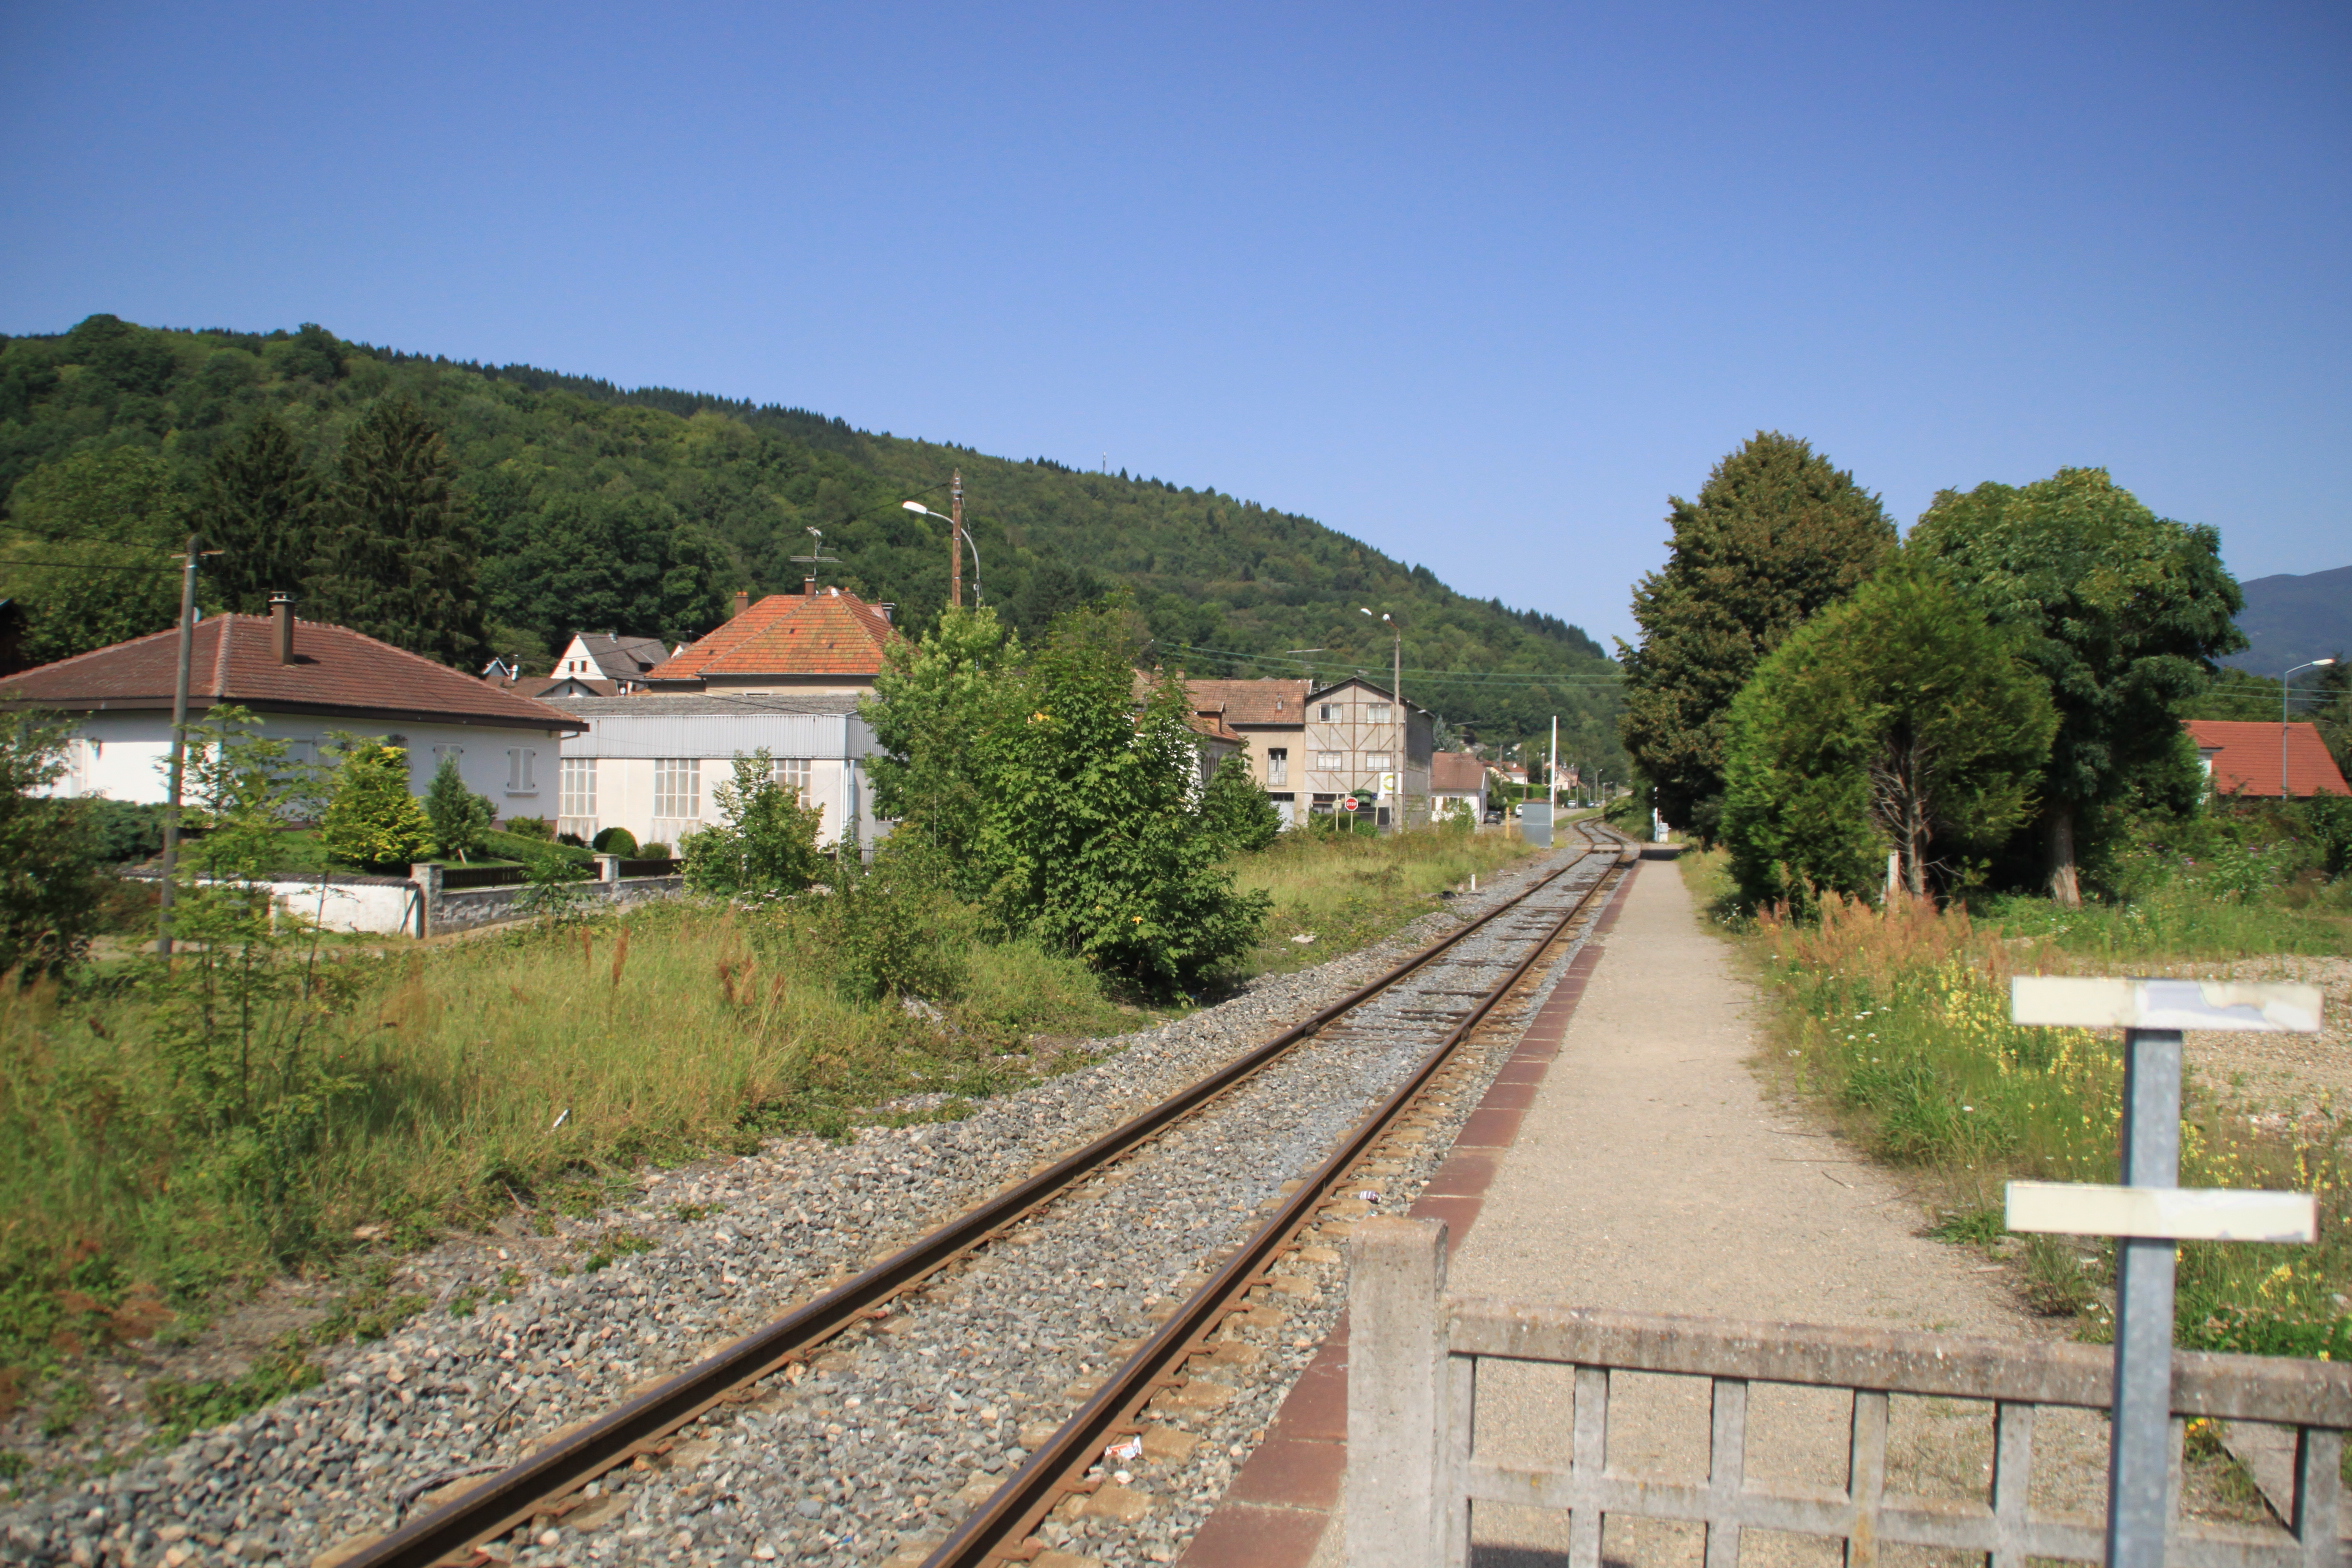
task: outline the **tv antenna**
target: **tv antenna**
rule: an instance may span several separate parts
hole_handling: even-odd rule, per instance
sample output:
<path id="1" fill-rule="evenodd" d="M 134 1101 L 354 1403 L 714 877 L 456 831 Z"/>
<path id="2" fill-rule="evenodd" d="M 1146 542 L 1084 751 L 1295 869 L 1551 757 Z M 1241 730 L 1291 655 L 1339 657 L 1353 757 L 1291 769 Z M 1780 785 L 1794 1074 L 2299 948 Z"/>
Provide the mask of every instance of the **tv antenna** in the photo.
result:
<path id="1" fill-rule="evenodd" d="M 815 553 L 808 556 L 795 556 L 788 558 L 795 563 L 816 564 L 838 564 L 838 558 L 823 555 L 822 529 L 808 526 L 805 530 L 815 542 L 813 548 Z"/>

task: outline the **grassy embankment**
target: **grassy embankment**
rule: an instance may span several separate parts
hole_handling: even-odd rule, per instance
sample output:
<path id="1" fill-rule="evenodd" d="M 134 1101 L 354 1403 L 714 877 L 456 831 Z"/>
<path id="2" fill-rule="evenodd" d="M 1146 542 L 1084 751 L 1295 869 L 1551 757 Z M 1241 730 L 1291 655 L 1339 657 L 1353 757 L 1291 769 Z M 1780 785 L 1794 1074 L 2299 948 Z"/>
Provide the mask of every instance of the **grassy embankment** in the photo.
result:
<path id="1" fill-rule="evenodd" d="M 1885 914 L 1847 905 L 1809 927 L 1767 919 L 1743 924 L 1748 952 L 1783 1005 L 1773 1059 L 1795 1091 L 1824 1103 L 1856 1143 L 1916 1176 L 1942 1217 L 1937 1232 L 2011 1262 L 2028 1300 L 2047 1314 L 2075 1317 L 2086 1338 L 2108 1336 L 2112 1245 L 2003 1233 L 2001 1187 L 2007 1179 L 2116 1181 L 2122 1073 L 2118 1038 L 2093 1031 L 2018 1028 L 2008 1023 L 2007 980 L 2012 973 L 2128 973 L 2268 955 L 2342 955 L 2352 943 L 2352 905 L 2341 888 L 2274 889 L 2245 896 L 2184 876 L 2127 903 L 2064 911 L 2032 898 L 1993 901 L 1978 915 L 1911 904 Z M 2352 1353 L 2344 1292 L 2352 1291 L 2352 1153 L 2333 1107 L 2255 1119 L 2220 1086 L 2192 1079 L 2182 1132 L 2182 1184 L 2305 1190 L 2319 1197 L 2320 1242 L 2308 1247 L 2186 1243 L 2180 1261 L 2177 1333 L 2183 1347 L 2340 1358 Z M 1728 908 L 1721 856 L 1685 856 L 1695 890 Z"/>
<path id="2" fill-rule="evenodd" d="M 618 1195 L 642 1166 L 749 1148 L 778 1131 L 840 1135 L 903 1095 L 929 1093 L 932 1116 L 1078 1061 L 1055 1047 L 1137 1026 L 1147 1009 L 1077 963 L 1024 943 L 984 940 L 969 912 L 932 908 L 923 927 L 952 946 L 961 978 L 931 1016 L 854 994 L 840 931 L 818 898 L 743 910 L 699 901 L 641 908 L 619 918 L 529 927 L 452 947 L 327 957 L 335 1005 L 287 1003 L 234 1052 L 233 1093 L 191 1087 L 188 1002 L 146 958 L 104 968 L 72 990 L 0 988 L 0 1309 L 0 1413 L 29 1397 L 58 1437 L 78 1419 L 80 1356 L 115 1340 L 189 1332 L 213 1310 L 279 1270 L 334 1273 L 351 1288 L 326 1333 L 380 1333 L 413 1306 L 383 1297 L 381 1255 L 521 1208 L 585 1212 Z M 1434 894 L 1525 853 L 1499 837 L 1425 833 L 1386 838 L 1291 838 L 1236 865 L 1242 882 L 1274 892 L 1278 909 L 1251 971 L 1318 962 L 1439 906 Z M 181 1426 L 222 1418 L 304 1376 L 297 1345 L 239 1387 L 180 1395 Z"/>

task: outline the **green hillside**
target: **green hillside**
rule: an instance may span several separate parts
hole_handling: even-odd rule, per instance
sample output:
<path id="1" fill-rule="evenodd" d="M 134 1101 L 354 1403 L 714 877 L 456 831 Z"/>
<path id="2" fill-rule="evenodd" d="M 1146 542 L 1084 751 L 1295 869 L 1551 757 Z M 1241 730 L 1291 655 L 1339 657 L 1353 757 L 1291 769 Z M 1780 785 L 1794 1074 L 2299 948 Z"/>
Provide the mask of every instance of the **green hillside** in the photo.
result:
<path id="1" fill-rule="evenodd" d="M 1166 661 L 1199 674 L 1309 673 L 1285 652 L 1309 648 L 1313 674 L 1387 673 L 1391 642 L 1357 607 L 1393 611 L 1405 626 L 1406 693 L 1493 742 L 1540 734 L 1558 711 L 1568 755 L 1615 765 L 1613 667 L 1584 632 L 1548 615 L 1469 598 L 1321 524 L 1214 491 L 864 432 L 805 411 L 656 388 L 635 389 L 527 367 L 460 363 L 345 342 L 316 326 L 268 333 L 144 329 L 101 314 L 60 335 L 0 339 L 0 491 L 11 499 L 0 559 L 0 592 L 27 605 L 44 656 L 105 622 L 120 636 L 169 599 L 163 576 L 67 570 L 66 564 L 157 563 L 189 524 L 211 459 L 265 411 L 275 412 L 323 483 L 352 424 L 384 397 L 408 395 L 444 428 L 479 538 L 479 592 L 493 649 L 544 661 L 578 628 L 688 639 L 716 625 L 735 589 L 764 593 L 798 586 L 813 527 L 824 531 L 822 579 L 900 607 L 901 624 L 919 634 L 947 596 L 944 525 L 904 512 L 909 495 L 945 510 L 949 471 L 962 468 L 986 596 L 1026 630 L 1115 584 L 1131 588 Z M 109 582 L 101 614 L 89 589 Z"/>

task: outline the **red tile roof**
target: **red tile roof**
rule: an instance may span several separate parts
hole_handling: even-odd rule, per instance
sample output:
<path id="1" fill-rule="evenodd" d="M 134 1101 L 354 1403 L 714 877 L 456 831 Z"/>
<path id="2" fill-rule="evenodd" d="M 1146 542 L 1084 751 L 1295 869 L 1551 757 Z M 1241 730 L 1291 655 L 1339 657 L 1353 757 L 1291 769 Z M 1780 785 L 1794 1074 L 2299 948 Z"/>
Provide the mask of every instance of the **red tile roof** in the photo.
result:
<path id="1" fill-rule="evenodd" d="M 2281 726 L 2280 722 L 2191 720 L 2184 724 L 2200 749 L 2211 751 L 2212 782 L 2216 793 L 2275 798 L 2281 796 Z M 2312 723 L 2285 724 L 2287 779 L 2297 797 L 2320 794 L 2352 795 L 2347 783 Z"/>
<path id="2" fill-rule="evenodd" d="M 1204 712 L 1221 712 L 1227 725 L 1302 725 L 1305 721 L 1305 703 L 1310 683 L 1302 679 L 1195 679 L 1186 683 L 1196 710 Z"/>
<path id="3" fill-rule="evenodd" d="M 1477 793 L 1481 789 L 1486 770 L 1486 763 L 1473 752 L 1436 752 L 1432 758 L 1430 789 L 1434 792 L 1459 793 Z"/>
<path id="4" fill-rule="evenodd" d="M 646 681 L 663 684 L 697 681 L 713 676 L 876 675 L 883 667 L 883 652 L 898 634 L 883 611 L 850 594 L 835 590 L 767 596 L 693 644 L 645 673 Z"/>
<path id="5" fill-rule="evenodd" d="M 495 685 L 342 626 L 298 620 L 295 625 L 295 664 L 277 661 L 271 617 L 229 614 L 205 618 L 194 628 L 190 688 L 192 710 L 232 702 L 263 711 L 395 717 L 407 720 L 554 730 L 585 729 L 578 719 Z M 72 711 L 170 710 L 175 682 L 177 629 L 141 637 L 0 679 L 0 698 Z"/>

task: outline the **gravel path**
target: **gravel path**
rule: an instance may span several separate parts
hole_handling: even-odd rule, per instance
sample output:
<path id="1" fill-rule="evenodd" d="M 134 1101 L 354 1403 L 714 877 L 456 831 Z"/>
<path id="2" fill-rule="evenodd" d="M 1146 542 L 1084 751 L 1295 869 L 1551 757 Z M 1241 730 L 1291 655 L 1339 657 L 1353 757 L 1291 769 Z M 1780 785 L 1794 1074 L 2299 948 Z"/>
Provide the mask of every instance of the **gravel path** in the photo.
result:
<path id="1" fill-rule="evenodd" d="M 1169 1024 L 1093 1046 L 1103 1061 L 983 1106 L 965 1122 L 863 1131 L 845 1147 L 787 1138 L 754 1155 L 647 1177 L 634 1204 L 539 1235 L 459 1239 L 409 1261 L 393 1284 L 435 1303 L 383 1341 L 328 1352 L 326 1383 L 107 1476 L 0 1513 L 0 1562 L 138 1565 L 308 1564 L 387 1528 L 845 1276 L 1354 988 L 1457 920 L 1431 915 L 1375 948 L 1255 985 L 1244 995 Z M 1282 1182 L 1307 1169 L 1441 1034 L 1435 998 L 1392 995 L 1372 1005 L 1387 1028 L 1331 1030 L 1086 1189 L 1089 1201 L 1065 1200 L 885 1322 L 837 1342 L 808 1375 L 706 1418 L 663 1457 L 610 1477 L 544 1533 L 498 1543 L 494 1555 L 523 1563 L 873 1562 L 941 1533 L 1091 1387 L 1195 1274 L 1243 1236 Z M 1196 1441 L 1150 1455 L 1164 1486 L 1126 1560 L 1158 1560 L 1203 1515 L 1307 1355 L 1332 1292 L 1301 1278 L 1285 1299 L 1308 1310 L 1289 1333 L 1232 1349 L 1233 1364 L 1258 1363 L 1229 1408 L 1170 1423 Z M 1481 948 L 1524 950 L 1507 916 L 1416 977 L 1420 990 L 1477 990 Z M 1528 863 L 1455 908 L 1467 916 L 1493 906 L 1567 857 Z"/>

